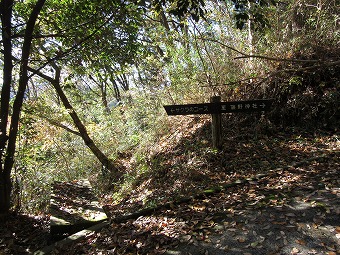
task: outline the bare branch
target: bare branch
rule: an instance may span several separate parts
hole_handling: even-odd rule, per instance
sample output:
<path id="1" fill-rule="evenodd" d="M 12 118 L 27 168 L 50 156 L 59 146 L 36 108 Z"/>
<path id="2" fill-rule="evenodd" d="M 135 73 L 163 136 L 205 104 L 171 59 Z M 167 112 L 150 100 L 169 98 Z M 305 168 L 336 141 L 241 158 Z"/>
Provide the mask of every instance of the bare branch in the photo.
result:
<path id="1" fill-rule="evenodd" d="M 246 54 L 234 48 L 219 41 L 215 39 L 203 37 L 197 37 L 197 39 L 199 39 L 203 40 L 217 43 L 226 48 L 236 52 L 242 55 L 246 55 Z"/>
<path id="2" fill-rule="evenodd" d="M 251 58 L 256 58 L 268 60 L 272 61 L 283 62 L 288 62 L 305 63 L 317 63 L 322 61 L 320 60 L 311 60 L 293 59 L 289 59 L 277 58 L 265 56 L 259 55 L 250 55 L 242 53 L 243 55 L 244 56 L 235 57 L 234 59 Z"/>
<path id="3" fill-rule="evenodd" d="M 53 125 L 64 129 L 69 132 L 81 137 L 81 136 L 80 132 L 76 131 L 61 123 L 57 121 L 51 119 L 45 116 L 41 115 L 37 115 L 38 117 L 43 119 L 47 121 L 48 122 Z"/>
<path id="4" fill-rule="evenodd" d="M 241 79 L 235 82 L 221 84 L 217 84 L 209 86 L 201 86 L 204 87 L 216 87 L 233 85 L 252 80 L 259 80 L 260 83 L 264 82 L 264 81 L 269 79 L 269 78 L 281 73 L 287 73 L 302 72 L 316 69 L 334 66 L 340 65 L 340 60 L 337 61 L 325 62 L 310 66 L 307 67 L 297 68 L 282 69 L 280 70 L 272 71 L 262 76 L 245 78 L 246 79 Z"/>
<path id="5" fill-rule="evenodd" d="M 272 61 L 285 62 L 291 62 L 310 63 L 317 63 L 322 61 L 320 60 L 311 60 L 293 59 L 276 58 L 272 57 L 259 55 L 251 55 L 240 51 L 235 48 L 225 44 L 215 39 L 202 37 L 198 39 L 214 42 L 217 43 L 224 47 L 242 55 L 242 56 L 235 57 L 234 59 L 251 58 L 258 58 Z"/>
<path id="6" fill-rule="evenodd" d="M 327 67 L 340 65 L 340 60 L 336 61 L 327 61 L 311 66 L 299 68 L 294 68 L 278 70 L 270 75 L 272 76 L 278 73 L 282 73 L 297 72 L 302 72 L 311 70 L 316 69 L 323 68 Z"/>

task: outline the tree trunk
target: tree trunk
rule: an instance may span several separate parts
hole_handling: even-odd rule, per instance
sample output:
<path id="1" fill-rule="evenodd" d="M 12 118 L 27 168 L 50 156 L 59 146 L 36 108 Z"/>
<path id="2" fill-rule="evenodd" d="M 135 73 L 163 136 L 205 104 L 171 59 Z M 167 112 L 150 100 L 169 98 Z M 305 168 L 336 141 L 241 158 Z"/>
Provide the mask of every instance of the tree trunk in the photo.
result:
<path id="1" fill-rule="evenodd" d="M 36 71 L 39 76 L 50 82 L 56 91 L 60 99 L 64 106 L 68 111 L 68 112 L 79 132 L 79 133 L 86 145 L 92 152 L 102 164 L 113 176 L 113 178 L 120 178 L 121 174 L 118 169 L 110 159 L 98 148 L 94 142 L 90 137 L 85 127 L 77 114 L 68 99 L 60 85 L 60 68 L 55 64 L 51 62 L 52 67 L 56 70 L 56 74 L 54 79 L 40 72 Z"/>
<path id="2" fill-rule="evenodd" d="M 249 55 L 253 56 L 254 54 L 254 40 L 252 26 L 252 20 L 253 18 L 251 14 L 249 12 L 249 17 L 247 22 L 248 24 L 248 40 L 249 48 L 250 50 Z M 254 60 L 251 56 L 249 59 L 249 65 L 250 69 L 253 69 L 254 67 Z M 248 0 L 248 7 L 250 11 L 251 9 L 251 4 Z M 249 81 L 252 82 L 252 79 Z"/>
<path id="3" fill-rule="evenodd" d="M 9 1 L 3 0 L 1 3 L 1 18 L 2 30 L 3 60 L 3 83 L 1 91 L 1 105 L 0 111 L 1 115 L 0 124 L 0 214 L 8 213 L 10 206 L 11 180 L 10 179 L 10 170 L 4 168 L 4 164 L 3 163 L 5 155 L 7 141 L 8 141 L 7 129 L 8 123 L 9 106 L 10 98 L 10 91 L 12 80 L 12 71 L 13 67 L 12 60 L 12 52 L 11 29 L 12 9 L 13 1 Z"/>
<path id="4" fill-rule="evenodd" d="M 12 187 L 11 180 L 11 172 L 14 162 L 14 158 L 20 115 L 28 80 L 28 64 L 32 40 L 32 36 L 37 18 L 46 0 L 38 0 L 36 4 L 33 8 L 26 26 L 22 48 L 22 54 L 20 63 L 19 80 L 18 88 L 13 105 L 13 112 L 11 118 L 9 131 L 7 145 L 5 141 L 1 141 L 0 156 L 1 169 L 0 180 L 0 214 L 5 214 L 9 212 L 11 204 L 10 203 L 10 199 Z M 11 34 L 11 18 L 14 1 L 7 1 L 5 0 L 1 2 L 2 12 L 2 30 L 4 42 L 3 42 L 6 58 L 4 65 L 4 86 L 5 92 L 2 91 L 1 100 L 1 136 L 2 136 L 7 138 L 7 134 L 9 101 L 9 95 L 7 90 L 11 85 L 12 79 L 8 76 L 12 76 L 12 60 L 7 59 L 12 57 Z M 6 159 L 3 161 L 3 156 Z"/>
<path id="5" fill-rule="evenodd" d="M 59 82 L 53 82 L 52 84 L 60 98 L 64 106 L 68 111 L 71 117 L 81 136 L 86 145 L 98 159 L 102 164 L 105 167 L 116 177 L 120 176 L 119 175 L 119 171 L 118 170 L 111 160 L 98 148 L 94 142 L 89 136 L 85 126 L 83 124 L 79 118 L 77 114 L 68 100 L 61 87 Z"/>
<path id="6" fill-rule="evenodd" d="M 105 109 L 106 113 L 110 114 L 110 109 L 108 105 L 107 96 L 107 87 L 105 82 L 101 82 L 100 91 L 101 89 L 101 97 L 102 103 Z"/>

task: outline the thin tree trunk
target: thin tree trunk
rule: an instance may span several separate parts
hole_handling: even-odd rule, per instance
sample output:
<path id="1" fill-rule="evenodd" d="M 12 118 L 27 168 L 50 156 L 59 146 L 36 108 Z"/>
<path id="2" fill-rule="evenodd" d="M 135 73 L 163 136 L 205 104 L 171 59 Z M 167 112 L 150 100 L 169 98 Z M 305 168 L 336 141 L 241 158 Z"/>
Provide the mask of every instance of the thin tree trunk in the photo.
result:
<path id="1" fill-rule="evenodd" d="M 10 199 L 12 187 L 10 176 L 14 161 L 14 156 L 16 148 L 16 142 L 18 130 L 20 115 L 28 80 L 28 64 L 33 36 L 32 37 L 36 21 L 41 10 L 45 3 L 45 0 L 38 0 L 36 4 L 33 8 L 26 26 L 22 48 L 22 54 L 20 63 L 19 80 L 18 89 L 14 101 L 7 144 L 7 147 L 5 150 L 6 142 L 1 142 L 1 163 L 0 188 L 0 213 L 8 213 L 10 209 Z M 11 23 L 12 7 L 15 1 L 4 1 L 1 2 L 1 6 L 3 11 L 2 15 L 5 15 L 2 21 L 6 21 L 2 28 L 5 39 L 11 40 L 10 33 Z M 12 75 L 12 63 L 6 58 L 6 63 L 7 67 L 4 66 L 4 76 L 7 80 L 4 83 L 5 89 L 11 85 L 11 77 L 9 81 L 7 76 Z M 1 102 L 1 121 L 6 121 L 5 113 L 8 117 L 9 101 Z M 10 53 L 11 56 L 12 51 L 11 42 L 4 42 L 4 48 L 6 44 L 6 56 L 8 59 Z M 6 132 L 7 126 L 7 122 L 1 123 L 1 133 Z M 0 100 L 6 100 L 7 92 L 5 90 L 4 97 Z M 6 157 L 3 163 L 2 157 Z M 6 155 L 2 155 L 6 151 Z"/>
<path id="2" fill-rule="evenodd" d="M 101 96 L 102 103 L 105 109 L 106 113 L 110 113 L 110 108 L 108 107 L 107 94 L 107 84 L 106 86 L 107 75 L 105 75 L 105 79 L 104 80 L 100 73 L 98 73 L 99 79 L 100 81 L 96 83 L 99 85 Z"/>
<path id="3" fill-rule="evenodd" d="M 113 176 L 113 178 L 120 178 L 121 174 L 118 169 L 112 161 L 98 148 L 94 142 L 90 137 L 85 127 L 77 114 L 68 99 L 60 85 L 60 68 L 55 64 L 51 63 L 52 67 L 56 70 L 56 74 L 54 79 L 38 71 L 35 71 L 37 75 L 38 75 L 51 83 L 60 98 L 60 99 L 64 106 L 68 111 L 68 112 L 79 132 L 79 133 L 87 147 L 88 147 L 101 163 Z"/>
<path id="4" fill-rule="evenodd" d="M 64 106 L 68 111 L 71 117 L 81 136 L 86 145 L 98 159 L 102 164 L 104 166 L 114 175 L 118 177 L 119 173 L 118 169 L 116 167 L 110 159 L 98 148 L 94 142 L 89 136 L 85 126 L 83 124 L 67 98 L 62 89 L 59 82 L 53 82 L 52 84 L 60 98 Z"/>
<path id="5" fill-rule="evenodd" d="M 7 130 L 9 107 L 10 95 L 10 91 L 12 80 L 12 67 L 13 69 L 12 59 L 11 24 L 12 8 L 13 1 L 5 1 L 5 0 L 1 2 L 1 22 L 2 26 L 3 52 L 4 59 L 3 60 L 3 83 L 1 91 L 1 106 L 0 110 L 1 114 L 0 125 L 0 156 L 1 170 L 2 168 L 2 157 L 6 142 L 8 138 L 7 135 Z"/>
<path id="6" fill-rule="evenodd" d="M 4 164 L 3 163 L 5 155 L 6 145 L 8 138 L 7 132 L 8 120 L 9 109 L 10 95 L 10 91 L 12 80 L 12 71 L 13 67 L 12 60 L 12 50 L 11 33 L 11 29 L 12 9 L 13 1 L 9 1 L 3 0 L 1 3 L 1 17 L 2 31 L 3 57 L 4 55 L 3 64 L 3 83 L 1 93 L 1 105 L 0 111 L 1 115 L 0 124 L 0 214 L 7 213 L 10 207 L 10 196 L 11 188 L 10 171 L 4 168 Z"/>
<path id="7" fill-rule="evenodd" d="M 248 25 L 248 41 L 250 52 L 249 54 L 252 55 L 254 54 L 254 41 L 252 27 L 252 16 L 249 12 Z M 254 58 L 250 58 L 249 61 L 249 65 L 252 70 L 254 66 L 253 59 Z M 248 7 L 250 11 L 251 9 L 251 4 L 248 0 Z"/>

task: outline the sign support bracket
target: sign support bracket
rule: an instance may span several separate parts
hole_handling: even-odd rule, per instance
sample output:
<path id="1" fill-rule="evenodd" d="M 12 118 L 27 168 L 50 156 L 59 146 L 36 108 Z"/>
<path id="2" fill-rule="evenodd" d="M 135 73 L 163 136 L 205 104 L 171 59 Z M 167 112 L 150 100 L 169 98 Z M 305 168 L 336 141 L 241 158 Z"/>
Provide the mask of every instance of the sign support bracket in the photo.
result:
<path id="1" fill-rule="evenodd" d="M 222 131 L 221 113 L 213 113 L 212 115 L 211 113 L 212 119 L 212 134 L 213 148 L 220 150 L 222 147 L 222 134 L 221 129 Z M 221 103 L 221 97 L 219 96 L 214 96 L 210 98 L 210 102 L 216 104 L 214 103 L 219 104 Z"/>

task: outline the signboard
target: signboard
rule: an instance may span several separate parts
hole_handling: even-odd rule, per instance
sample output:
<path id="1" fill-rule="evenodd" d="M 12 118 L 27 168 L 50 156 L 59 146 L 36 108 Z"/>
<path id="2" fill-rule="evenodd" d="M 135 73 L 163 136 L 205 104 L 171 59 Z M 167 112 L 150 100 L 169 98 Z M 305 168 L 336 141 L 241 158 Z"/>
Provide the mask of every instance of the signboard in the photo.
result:
<path id="1" fill-rule="evenodd" d="M 165 109 L 168 115 L 180 115 L 203 114 L 218 114 L 222 113 L 245 112 L 268 111 L 273 100 L 263 99 L 257 100 L 249 100 L 243 101 L 225 102 L 211 103 L 197 104 L 175 105 L 168 105 L 164 106 Z"/>

